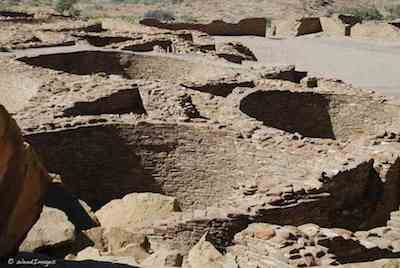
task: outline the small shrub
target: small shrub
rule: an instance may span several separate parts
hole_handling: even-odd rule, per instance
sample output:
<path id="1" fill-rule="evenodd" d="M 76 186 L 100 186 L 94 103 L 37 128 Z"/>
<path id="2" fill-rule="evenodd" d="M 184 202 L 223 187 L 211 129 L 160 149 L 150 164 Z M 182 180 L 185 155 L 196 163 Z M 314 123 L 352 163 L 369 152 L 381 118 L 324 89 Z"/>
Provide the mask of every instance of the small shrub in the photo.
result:
<path id="1" fill-rule="evenodd" d="M 118 4 L 139 4 L 150 5 L 159 4 L 163 2 L 163 0 L 111 0 L 111 2 Z"/>
<path id="2" fill-rule="evenodd" d="M 140 16 L 117 16 L 119 17 L 114 17 L 122 20 L 123 20 L 129 23 L 135 24 L 139 23 L 140 19 L 141 19 Z"/>
<path id="3" fill-rule="evenodd" d="M 267 28 L 271 28 L 272 24 L 272 19 L 269 17 L 265 17 L 266 21 L 266 26 Z"/>
<path id="4" fill-rule="evenodd" d="M 375 7 L 359 7 L 357 8 L 352 8 L 344 10 L 344 13 L 355 16 L 356 17 L 361 20 L 382 20 L 384 17 L 380 11 Z"/>
<path id="5" fill-rule="evenodd" d="M 385 9 L 388 13 L 387 18 L 390 19 L 396 19 L 400 18 L 400 4 L 396 4 L 398 5 L 389 6 L 385 7 Z"/>
<path id="6" fill-rule="evenodd" d="M 188 14 L 185 14 L 179 17 L 179 19 L 180 22 L 191 23 L 195 23 L 199 21 L 193 16 Z"/>
<path id="7" fill-rule="evenodd" d="M 32 3 L 33 6 L 38 6 L 36 7 L 45 6 L 50 6 L 54 3 L 51 3 L 54 1 L 50 0 L 33 0 Z"/>
<path id="8" fill-rule="evenodd" d="M 144 19 L 156 19 L 163 22 L 167 22 L 174 21 L 175 19 L 174 15 L 171 12 L 163 10 L 150 10 L 152 11 L 148 11 L 143 15 Z"/>
<path id="9" fill-rule="evenodd" d="M 67 13 L 71 15 L 75 15 L 73 14 L 76 12 L 76 8 L 75 10 L 74 5 L 79 1 L 77 0 L 57 0 L 55 6 L 56 11 L 57 11 L 60 13 Z"/>
<path id="10" fill-rule="evenodd" d="M 81 10 L 75 8 L 71 8 L 68 12 L 68 14 L 74 17 L 78 17 L 81 16 Z"/>

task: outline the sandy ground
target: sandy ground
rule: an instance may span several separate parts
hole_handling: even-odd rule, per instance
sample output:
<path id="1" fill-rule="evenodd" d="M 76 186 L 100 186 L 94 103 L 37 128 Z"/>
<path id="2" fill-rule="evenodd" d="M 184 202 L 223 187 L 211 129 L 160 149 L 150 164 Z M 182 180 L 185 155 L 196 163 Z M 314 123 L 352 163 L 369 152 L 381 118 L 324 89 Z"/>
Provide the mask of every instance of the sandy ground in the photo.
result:
<path id="1" fill-rule="evenodd" d="M 280 40 L 274 39 L 254 37 L 236 37 L 232 38 L 224 37 L 217 37 L 218 42 L 233 40 L 239 41 L 253 50 L 261 64 L 273 64 L 277 63 L 286 64 L 295 64 L 297 69 L 309 71 L 311 75 L 340 79 L 355 86 L 374 90 L 385 95 L 400 96 L 400 73 L 398 69 L 398 65 L 400 61 L 400 42 L 383 43 L 364 41 L 357 41 L 344 38 L 330 38 L 326 37 L 312 38 L 292 38 Z"/>

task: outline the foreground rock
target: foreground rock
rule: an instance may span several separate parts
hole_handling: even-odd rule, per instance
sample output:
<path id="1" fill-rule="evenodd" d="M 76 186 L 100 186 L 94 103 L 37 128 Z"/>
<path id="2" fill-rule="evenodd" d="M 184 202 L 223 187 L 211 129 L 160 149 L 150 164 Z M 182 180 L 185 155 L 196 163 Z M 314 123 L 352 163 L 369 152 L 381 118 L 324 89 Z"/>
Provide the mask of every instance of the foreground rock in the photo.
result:
<path id="1" fill-rule="evenodd" d="M 28 234 L 22 245 L 20 247 L 20 251 L 36 253 L 45 251 L 47 253 L 55 253 L 62 254 L 63 248 L 66 248 L 74 242 L 75 238 L 75 227 L 68 219 L 65 213 L 57 209 L 48 207 L 44 207 L 39 219 L 37 223 L 33 227 Z"/>
<path id="2" fill-rule="evenodd" d="M 131 229 L 142 227 L 149 224 L 152 222 L 159 220 L 175 212 L 179 211 L 179 207 L 175 198 L 151 193 L 135 193 L 126 196 L 122 199 L 111 201 L 99 210 L 96 213 L 101 225 L 106 228 L 117 227 L 125 227 Z"/>
<path id="3" fill-rule="evenodd" d="M 8 254 L 17 249 L 26 234 L 39 217 L 42 207 L 43 198 L 50 180 L 45 169 L 44 169 L 30 146 L 24 143 L 19 129 L 15 122 L 6 111 L 4 107 L 0 105 L 0 256 Z"/>

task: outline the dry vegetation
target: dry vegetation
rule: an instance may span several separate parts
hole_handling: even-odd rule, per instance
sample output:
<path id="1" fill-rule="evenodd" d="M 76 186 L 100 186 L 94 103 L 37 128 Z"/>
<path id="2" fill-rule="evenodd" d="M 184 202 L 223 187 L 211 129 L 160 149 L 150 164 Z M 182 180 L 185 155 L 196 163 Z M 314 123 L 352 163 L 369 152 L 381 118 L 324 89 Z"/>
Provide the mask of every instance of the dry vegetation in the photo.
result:
<path id="1" fill-rule="evenodd" d="M 60 12 L 64 12 L 88 18 L 119 17 L 131 21 L 136 21 L 143 16 L 146 11 L 153 10 L 162 10 L 173 14 L 177 21 L 208 21 L 214 19 L 223 19 L 229 21 L 235 21 L 239 18 L 250 17 L 265 17 L 273 19 L 282 19 L 282 17 L 286 17 L 306 15 L 328 15 L 337 12 L 344 12 L 359 16 L 365 19 L 394 19 L 400 17 L 400 3 L 396 0 L 354 0 L 350 1 L 340 0 L 252 0 L 248 1 L 234 0 L 228 1 L 206 0 L 95 0 L 90 0 L 86 1 L 78 0 L 5 0 L 0 4 L 2 8 L 17 9 L 26 9 L 39 6 L 45 6 L 54 8 Z"/>

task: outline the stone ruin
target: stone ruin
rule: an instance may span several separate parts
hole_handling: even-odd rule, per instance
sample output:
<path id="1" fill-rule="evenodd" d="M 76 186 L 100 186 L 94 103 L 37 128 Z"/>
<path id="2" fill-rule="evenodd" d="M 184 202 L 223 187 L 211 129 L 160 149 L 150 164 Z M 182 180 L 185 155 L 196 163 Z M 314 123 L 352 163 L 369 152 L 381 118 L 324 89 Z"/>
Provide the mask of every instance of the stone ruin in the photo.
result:
<path id="1" fill-rule="evenodd" d="M 7 216 L 0 218 L 0 242 L 2 255 L 15 257 L 38 256 L 45 261 L 55 259 L 64 267 L 111 264 L 115 267 L 242 267 L 325 267 L 329 266 L 362 267 L 366 264 L 385 267 L 400 257 L 400 171 L 399 148 L 400 104 L 397 98 L 391 99 L 336 81 L 318 78 L 312 88 L 307 82 L 307 72 L 296 70 L 294 66 L 256 66 L 250 68 L 218 57 L 217 49 L 209 36 L 195 32 L 162 32 L 150 35 L 144 34 L 89 31 L 80 23 L 67 27 L 57 23 L 39 27 L 78 42 L 87 42 L 85 47 L 70 46 L 59 49 L 35 49 L 16 53 L 14 48 L 0 56 L 0 76 L 8 87 L 1 87 L 0 96 L 3 104 L 11 113 L 22 130 L 18 129 L 3 108 L 0 124 L 1 136 L 0 173 L 1 213 Z M 8 186 L 17 183 L 22 190 L 7 191 Z M 29 222 L 20 217 L 27 210 L 31 211 Z M 32 167 L 24 174 L 22 162 Z M 32 203 L 44 209 L 28 209 Z M 209 41 L 202 47 L 198 39 Z M 37 153 L 25 148 L 29 144 Z M 8 78 L 20 83 L 7 83 Z"/>
<path id="2" fill-rule="evenodd" d="M 210 35 L 233 36 L 249 35 L 260 36 L 265 37 L 266 34 L 267 22 L 266 18 L 249 18 L 241 20 L 237 23 L 231 23 L 225 22 L 221 20 L 215 20 L 208 24 L 192 23 L 166 22 L 162 22 L 157 19 L 151 18 L 146 18 L 142 20 L 141 19 L 140 23 L 147 26 L 157 27 L 158 28 L 172 30 L 190 30 L 204 32 Z"/>
<path id="3" fill-rule="evenodd" d="M 267 35 L 279 37 L 295 37 L 311 35 L 321 35 L 339 37 L 347 37 L 359 39 L 380 40 L 399 40 L 400 34 L 399 24 L 395 21 L 365 21 L 355 16 L 347 14 L 334 14 L 330 16 L 312 17 L 296 17 L 288 19 L 275 21 L 272 26 L 272 31 Z"/>

